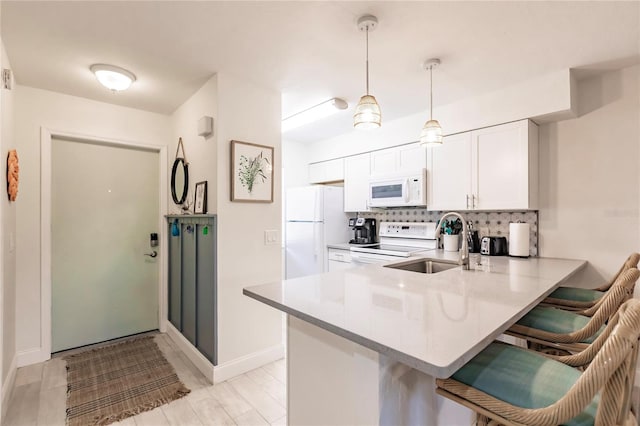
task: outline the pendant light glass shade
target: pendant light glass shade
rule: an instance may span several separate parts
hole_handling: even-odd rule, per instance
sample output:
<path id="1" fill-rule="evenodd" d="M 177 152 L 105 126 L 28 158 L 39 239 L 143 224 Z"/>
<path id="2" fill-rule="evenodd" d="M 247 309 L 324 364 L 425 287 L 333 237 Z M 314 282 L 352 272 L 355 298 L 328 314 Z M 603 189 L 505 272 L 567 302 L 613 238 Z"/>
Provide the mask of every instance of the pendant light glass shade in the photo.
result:
<path id="1" fill-rule="evenodd" d="M 420 136 L 420 142 L 424 145 L 433 145 L 442 144 L 443 140 L 442 132 L 442 128 L 437 120 L 430 120 L 425 123 Z"/>
<path id="2" fill-rule="evenodd" d="M 374 96 L 370 95 L 363 95 L 356 107 L 354 115 L 354 127 L 360 129 L 366 129 L 377 128 L 381 126 L 381 110 Z"/>
<path id="3" fill-rule="evenodd" d="M 420 136 L 420 143 L 423 145 L 439 145 L 443 143 L 443 134 L 442 129 L 438 121 L 433 119 L 433 90 L 432 71 L 434 67 L 440 64 L 440 60 L 435 58 L 425 61 L 424 68 L 430 71 L 430 117 L 423 127 Z"/>
<path id="4" fill-rule="evenodd" d="M 358 29 L 366 33 L 366 94 L 361 97 L 356 107 L 354 114 L 354 127 L 358 129 L 368 129 L 379 128 L 381 125 L 381 109 L 374 96 L 369 94 L 369 69 L 368 46 L 368 36 L 369 32 L 375 29 L 378 22 L 376 17 L 371 15 L 364 15 L 358 19 Z"/>

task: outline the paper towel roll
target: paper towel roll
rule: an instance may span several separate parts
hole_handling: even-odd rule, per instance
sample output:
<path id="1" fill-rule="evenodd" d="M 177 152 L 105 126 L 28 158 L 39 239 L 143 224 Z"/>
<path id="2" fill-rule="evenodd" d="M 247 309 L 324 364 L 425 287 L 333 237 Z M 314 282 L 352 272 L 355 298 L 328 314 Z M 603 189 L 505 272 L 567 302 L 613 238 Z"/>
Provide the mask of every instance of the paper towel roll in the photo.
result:
<path id="1" fill-rule="evenodd" d="M 509 228 L 509 256 L 528 257 L 529 255 L 529 243 L 530 225 L 527 223 L 510 223 Z"/>

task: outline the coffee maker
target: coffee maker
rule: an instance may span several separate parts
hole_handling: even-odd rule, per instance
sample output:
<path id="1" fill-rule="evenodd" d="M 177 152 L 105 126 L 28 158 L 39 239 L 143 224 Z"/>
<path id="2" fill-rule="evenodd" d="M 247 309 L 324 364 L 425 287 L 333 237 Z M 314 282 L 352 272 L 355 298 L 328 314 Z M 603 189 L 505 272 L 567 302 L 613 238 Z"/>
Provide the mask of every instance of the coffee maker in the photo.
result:
<path id="1" fill-rule="evenodd" d="M 377 232 L 376 219 L 368 218 L 349 218 L 349 225 L 354 232 L 354 238 L 349 241 L 350 244 L 359 244 L 357 245 L 374 244 L 377 242 Z"/>

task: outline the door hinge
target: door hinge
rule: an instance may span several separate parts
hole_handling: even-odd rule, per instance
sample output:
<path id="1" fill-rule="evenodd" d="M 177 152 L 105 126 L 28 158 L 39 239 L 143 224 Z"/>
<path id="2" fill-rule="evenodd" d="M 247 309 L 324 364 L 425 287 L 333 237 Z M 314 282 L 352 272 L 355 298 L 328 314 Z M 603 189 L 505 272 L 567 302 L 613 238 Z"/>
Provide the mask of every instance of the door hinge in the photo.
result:
<path id="1" fill-rule="evenodd" d="M 12 74 L 10 69 L 4 69 L 3 67 L 2 72 L 2 86 L 4 89 L 11 90 L 12 88 Z"/>

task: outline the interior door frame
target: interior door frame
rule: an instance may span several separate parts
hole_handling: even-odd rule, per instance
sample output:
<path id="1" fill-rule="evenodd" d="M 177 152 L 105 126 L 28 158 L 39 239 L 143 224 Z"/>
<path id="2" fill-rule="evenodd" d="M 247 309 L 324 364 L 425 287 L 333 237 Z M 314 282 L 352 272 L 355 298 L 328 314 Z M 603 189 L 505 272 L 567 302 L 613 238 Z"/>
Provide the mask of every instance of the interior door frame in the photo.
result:
<path id="1" fill-rule="evenodd" d="M 52 271 L 51 251 L 52 177 L 52 139 L 59 138 L 82 143 L 88 143 L 127 149 L 142 149 L 159 154 L 159 198 L 158 221 L 159 248 L 158 301 L 158 326 L 161 332 L 166 332 L 166 322 L 168 305 L 166 293 L 167 285 L 167 245 L 166 236 L 167 232 L 164 217 L 167 213 L 167 193 L 168 189 L 167 176 L 168 171 L 167 158 L 167 146 L 152 145 L 129 141 L 85 135 L 55 130 L 41 126 L 41 233 L 41 266 L 41 357 L 40 361 L 45 361 L 51 358 L 52 340 Z"/>

